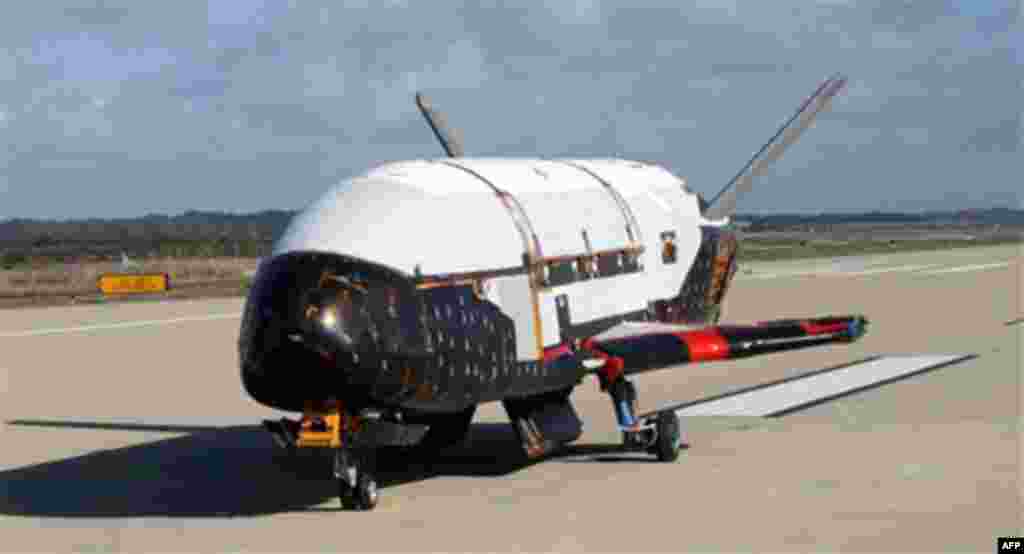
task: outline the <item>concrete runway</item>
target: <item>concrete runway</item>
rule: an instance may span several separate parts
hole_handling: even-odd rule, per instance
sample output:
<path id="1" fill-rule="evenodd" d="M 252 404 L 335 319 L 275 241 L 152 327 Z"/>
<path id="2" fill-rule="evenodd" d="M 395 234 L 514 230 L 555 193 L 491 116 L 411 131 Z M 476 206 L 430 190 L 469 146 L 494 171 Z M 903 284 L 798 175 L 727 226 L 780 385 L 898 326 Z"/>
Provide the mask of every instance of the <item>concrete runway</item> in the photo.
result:
<path id="1" fill-rule="evenodd" d="M 225 551 L 509 551 L 532 552 L 756 551 L 991 552 L 996 537 L 1023 533 L 1021 463 L 1021 343 L 1024 313 L 1020 247 L 1006 246 L 837 260 L 807 260 L 745 266 L 726 299 L 724 319 L 732 322 L 862 312 L 873 321 L 867 336 L 859 343 L 729 362 L 675 368 L 637 378 L 643 409 L 695 400 L 742 387 L 881 354 L 978 354 L 977 358 L 780 417 L 694 417 L 683 420 L 687 449 L 674 465 L 614 452 L 618 438 L 610 403 L 590 381 L 573 398 L 586 423 L 586 433 L 569 455 L 524 467 L 502 461 L 517 447 L 500 405 L 481 406 L 468 444 L 448 452 L 434 468 L 404 467 L 400 459 L 386 463 L 380 474 L 385 486 L 380 507 L 373 513 L 338 512 L 327 459 L 313 455 L 279 466 L 270 440 L 255 424 L 276 414 L 247 399 L 239 385 L 236 346 L 240 299 L 89 306 L 0 311 L 0 548 L 6 552 Z"/>

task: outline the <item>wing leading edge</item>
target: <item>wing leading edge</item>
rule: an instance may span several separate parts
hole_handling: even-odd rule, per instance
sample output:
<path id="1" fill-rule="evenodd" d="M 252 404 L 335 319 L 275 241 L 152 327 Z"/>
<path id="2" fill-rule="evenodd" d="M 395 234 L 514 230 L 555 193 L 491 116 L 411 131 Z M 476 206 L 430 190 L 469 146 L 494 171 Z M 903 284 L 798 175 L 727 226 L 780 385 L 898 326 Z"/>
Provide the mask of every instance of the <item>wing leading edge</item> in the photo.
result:
<path id="1" fill-rule="evenodd" d="M 853 342 L 864 335 L 869 321 L 862 315 L 830 316 L 808 319 L 788 319 L 763 322 L 750 325 L 723 325 L 694 328 L 664 326 L 638 327 L 637 332 L 604 338 L 600 336 L 585 340 L 581 346 L 604 361 L 599 370 L 606 374 L 642 372 L 682 364 L 733 359 L 842 342 Z"/>

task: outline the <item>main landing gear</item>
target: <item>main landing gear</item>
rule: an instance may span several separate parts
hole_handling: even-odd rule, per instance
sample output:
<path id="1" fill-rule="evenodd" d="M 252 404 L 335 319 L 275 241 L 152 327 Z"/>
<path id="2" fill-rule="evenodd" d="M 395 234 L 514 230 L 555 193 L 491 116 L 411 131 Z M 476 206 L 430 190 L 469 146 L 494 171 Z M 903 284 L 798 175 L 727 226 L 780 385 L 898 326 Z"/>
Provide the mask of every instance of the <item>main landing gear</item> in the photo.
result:
<path id="1" fill-rule="evenodd" d="M 662 462 L 673 462 L 678 459 L 682 441 L 680 418 L 674 411 L 666 410 L 638 418 L 636 414 L 637 396 L 635 387 L 620 374 L 613 382 L 607 384 L 602 378 L 602 386 L 610 395 L 615 409 L 617 418 L 623 437 L 623 448 L 628 451 L 643 451 L 654 455 Z"/>
<path id="2" fill-rule="evenodd" d="M 342 508 L 349 510 L 372 510 L 377 506 L 379 499 L 378 485 L 373 472 L 373 451 L 369 448 L 360 448 L 353 442 L 354 435 L 363 424 L 362 418 L 345 413 L 340 402 L 330 402 L 320 409 L 307 408 L 299 422 L 282 418 L 278 421 L 263 421 L 264 427 L 270 431 L 276 442 L 292 453 L 301 448 L 330 448 L 333 452 L 333 474 Z"/>

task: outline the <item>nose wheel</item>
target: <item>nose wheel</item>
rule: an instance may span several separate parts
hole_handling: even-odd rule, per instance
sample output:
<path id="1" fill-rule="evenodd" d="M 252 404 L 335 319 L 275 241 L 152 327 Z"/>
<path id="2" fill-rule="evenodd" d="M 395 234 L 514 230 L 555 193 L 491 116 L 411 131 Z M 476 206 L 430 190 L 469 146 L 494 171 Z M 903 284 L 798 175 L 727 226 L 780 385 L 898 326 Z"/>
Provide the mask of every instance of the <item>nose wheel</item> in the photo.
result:
<path id="1" fill-rule="evenodd" d="M 377 506 L 379 499 L 379 492 L 376 479 L 369 467 L 368 461 L 364 456 L 361 460 L 346 448 L 337 448 L 335 454 L 334 473 L 338 488 L 339 498 L 343 509 L 361 511 L 373 510 Z"/>
<path id="2" fill-rule="evenodd" d="M 374 449 L 356 440 L 355 434 L 364 423 L 362 417 L 346 413 L 339 401 L 329 401 L 326 406 L 308 406 L 300 421 L 265 421 L 264 425 L 270 432 L 276 442 L 290 452 L 305 448 L 329 448 L 333 453 L 333 474 L 342 508 L 348 510 L 369 511 L 376 507 L 379 500 L 379 489 L 374 473 Z"/>

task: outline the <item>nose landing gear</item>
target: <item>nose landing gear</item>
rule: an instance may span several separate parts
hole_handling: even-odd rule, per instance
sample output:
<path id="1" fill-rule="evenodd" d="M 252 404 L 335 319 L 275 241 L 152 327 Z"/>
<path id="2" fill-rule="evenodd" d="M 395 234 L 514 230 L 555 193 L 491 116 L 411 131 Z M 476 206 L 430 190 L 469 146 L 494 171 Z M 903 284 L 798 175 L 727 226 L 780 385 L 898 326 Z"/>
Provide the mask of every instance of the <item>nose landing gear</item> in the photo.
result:
<path id="1" fill-rule="evenodd" d="M 369 448 L 357 448 L 353 441 L 354 433 L 364 424 L 362 417 L 351 415 L 345 412 L 340 402 L 329 402 L 319 409 L 307 408 L 299 422 L 284 420 L 279 422 L 265 421 L 264 426 L 269 430 L 276 441 L 292 452 L 299 448 L 330 448 L 333 452 L 333 476 L 336 481 L 339 499 L 343 509 L 365 511 L 372 510 L 377 506 L 379 499 L 378 485 L 373 471 L 374 461 L 373 451 Z"/>
<path id="2" fill-rule="evenodd" d="M 367 511 L 372 510 L 377 506 L 379 499 L 379 493 L 377 483 L 373 473 L 369 470 L 371 457 L 365 455 L 361 456 L 347 448 L 335 448 L 334 465 L 334 475 L 338 485 L 338 492 L 340 501 L 343 508 L 349 510 Z"/>

